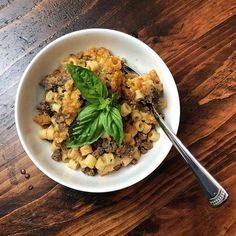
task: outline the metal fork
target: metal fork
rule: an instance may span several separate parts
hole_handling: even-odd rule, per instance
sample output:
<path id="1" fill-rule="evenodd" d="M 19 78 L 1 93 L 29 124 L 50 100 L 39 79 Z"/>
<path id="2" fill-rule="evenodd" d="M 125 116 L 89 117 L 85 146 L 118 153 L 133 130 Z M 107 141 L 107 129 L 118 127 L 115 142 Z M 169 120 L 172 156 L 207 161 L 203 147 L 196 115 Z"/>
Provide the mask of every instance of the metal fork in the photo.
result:
<path id="1" fill-rule="evenodd" d="M 212 207 L 218 207 L 224 203 L 227 199 L 228 198 L 228 194 L 226 191 L 215 179 L 196 159 L 177 137 L 168 127 L 162 118 L 157 109 L 151 100 L 147 102 L 154 114 L 154 115 L 158 122 L 160 126 L 172 143 L 182 156 L 189 166 L 199 182 L 206 194 L 208 198 L 208 200 Z M 134 73 L 138 75 L 140 75 L 127 65 L 125 64 L 124 63 L 123 68 L 126 73 Z"/>

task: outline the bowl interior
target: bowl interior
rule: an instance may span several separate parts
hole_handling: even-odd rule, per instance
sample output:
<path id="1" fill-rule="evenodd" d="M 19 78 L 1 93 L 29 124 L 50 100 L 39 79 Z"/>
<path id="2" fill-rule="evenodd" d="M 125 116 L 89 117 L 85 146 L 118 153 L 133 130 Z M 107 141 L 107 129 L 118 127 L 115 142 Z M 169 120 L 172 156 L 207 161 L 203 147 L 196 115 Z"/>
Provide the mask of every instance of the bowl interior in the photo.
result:
<path id="1" fill-rule="evenodd" d="M 36 105 L 39 103 L 43 93 L 43 89 L 39 87 L 38 82 L 59 65 L 60 61 L 64 59 L 70 54 L 93 47 L 104 47 L 109 49 L 113 54 L 126 59 L 127 63 L 135 70 L 140 73 L 147 72 L 154 68 L 157 72 L 164 86 L 164 95 L 167 99 L 168 103 L 168 108 L 164 110 L 166 123 L 175 132 L 177 132 L 180 114 L 179 98 L 176 86 L 172 76 L 167 67 L 157 54 L 146 45 L 137 39 L 123 33 L 117 31 L 102 29 L 90 29 L 71 33 L 60 38 L 51 43 L 42 50 L 32 61 L 24 73 L 19 86 L 16 99 L 16 122 L 18 134 L 22 144 L 28 155 L 38 168 L 51 178 L 64 185 L 74 189 L 91 192 L 104 192 L 117 190 L 132 185 L 145 177 L 158 167 L 168 153 L 171 147 L 171 143 L 160 128 L 161 138 L 147 154 L 143 155 L 138 163 L 125 168 L 121 168 L 118 172 L 115 172 L 103 177 L 98 176 L 90 177 L 85 175 L 79 171 L 70 170 L 65 163 L 60 163 L 56 162 L 50 158 L 51 153 L 49 149 L 48 142 L 40 140 L 38 136 L 39 126 L 32 121 L 32 117 L 36 114 Z"/>

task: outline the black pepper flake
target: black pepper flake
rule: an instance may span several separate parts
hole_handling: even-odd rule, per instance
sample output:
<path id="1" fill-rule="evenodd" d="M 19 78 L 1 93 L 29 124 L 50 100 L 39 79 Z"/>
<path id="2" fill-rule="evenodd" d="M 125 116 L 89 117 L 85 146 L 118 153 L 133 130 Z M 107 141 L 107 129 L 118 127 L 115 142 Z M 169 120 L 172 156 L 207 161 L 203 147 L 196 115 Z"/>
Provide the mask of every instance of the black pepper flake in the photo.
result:
<path id="1" fill-rule="evenodd" d="M 25 169 L 21 169 L 21 174 L 25 175 L 26 174 L 26 170 Z"/>
<path id="2" fill-rule="evenodd" d="M 30 174 L 26 173 L 25 176 L 26 179 L 29 179 L 30 178 Z"/>
<path id="3" fill-rule="evenodd" d="M 30 190 L 34 189 L 33 188 L 33 185 L 29 185 L 28 188 Z"/>

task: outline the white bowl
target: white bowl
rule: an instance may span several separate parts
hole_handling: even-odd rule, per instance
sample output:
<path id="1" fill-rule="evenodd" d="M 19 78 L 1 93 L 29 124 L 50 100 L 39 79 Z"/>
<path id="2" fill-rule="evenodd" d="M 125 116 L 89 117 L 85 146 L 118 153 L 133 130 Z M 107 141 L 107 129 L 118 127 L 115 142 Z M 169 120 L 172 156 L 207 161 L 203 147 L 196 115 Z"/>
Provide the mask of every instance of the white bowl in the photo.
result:
<path id="1" fill-rule="evenodd" d="M 86 29 L 67 34 L 52 42 L 39 52 L 28 66 L 22 77 L 18 88 L 15 105 L 15 115 L 17 131 L 21 142 L 26 152 L 37 167 L 49 177 L 55 181 L 61 184 L 74 189 L 89 192 L 107 192 L 121 189 L 134 184 L 146 177 L 158 167 L 167 155 L 172 145 L 161 129 L 159 131 L 161 134 L 161 138 L 147 154 L 143 155 L 137 164 L 122 168 L 118 171 L 102 177 L 98 176 L 91 177 L 84 174 L 80 171 L 76 171 L 69 169 L 65 163 L 55 161 L 50 158 L 51 154 L 49 148 L 48 142 L 40 140 L 38 134 L 39 126 L 32 121 L 32 117 L 36 114 L 36 106 L 40 101 L 43 94 L 43 89 L 39 87 L 38 82 L 59 65 L 59 63 L 70 54 L 93 47 L 104 47 L 110 50 L 113 54 L 126 59 L 127 63 L 135 70 L 140 73 L 147 72 L 154 68 L 157 72 L 164 86 L 164 95 L 167 99 L 168 103 L 168 108 L 164 110 L 166 124 L 176 133 L 178 128 L 180 116 L 180 108 L 178 92 L 173 78 L 168 68 L 159 56 L 148 46 L 139 40 L 127 34 L 113 30 L 103 29 Z"/>

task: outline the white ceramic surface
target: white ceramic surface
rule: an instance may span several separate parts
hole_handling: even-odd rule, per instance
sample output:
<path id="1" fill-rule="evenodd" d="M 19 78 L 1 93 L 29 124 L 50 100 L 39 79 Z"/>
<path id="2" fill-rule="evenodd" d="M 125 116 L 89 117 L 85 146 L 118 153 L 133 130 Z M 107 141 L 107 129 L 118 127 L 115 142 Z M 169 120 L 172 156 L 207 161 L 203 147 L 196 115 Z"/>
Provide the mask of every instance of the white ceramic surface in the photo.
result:
<path id="1" fill-rule="evenodd" d="M 55 161 L 50 158 L 51 154 L 49 148 L 48 143 L 39 139 L 38 134 L 39 126 L 32 121 L 32 117 L 36 114 L 36 106 L 39 102 L 43 94 L 43 90 L 38 84 L 40 80 L 58 66 L 60 61 L 67 57 L 71 53 L 73 53 L 93 47 L 105 47 L 111 50 L 113 54 L 126 59 L 127 63 L 135 70 L 141 74 L 155 68 L 164 86 L 164 95 L 167 99 L 168 103 L 168 108 L 164 110 L 165 116 L 165 120 L 169 127 L 176 133 L 178 128 L 180 116 L 180 108 L 178 92 L 173 77 L 165 64 L 159 56 L 149 47 L 138 39 L 124 33 L 112 30 L 104 29 L 86 29 L 79 31 L 73 32 L 57 39 L 48 45 L 36 55 L 25 71 L 21 79 L 16 96 L 15 111 L 15 115 L 17 131 L 21 142 L 26 152 L 36 166 L 48 176 L 57 182 L 61 184 L 77 190 L 92 192 L 107 192 L 121 189 L 136 183 L 146 177 L 158 167 L 167 155 L 171 147 L 171 143 L 160 128 L 161 138 L 147 154 L 143 155 L 139 162 L 135 165 L 123 168 L 118 171 L 103 177 L 99 176 L 90 177 L 85 175 L 80 171 L 74 171 L 68 168 L 64 163 Z"/>

